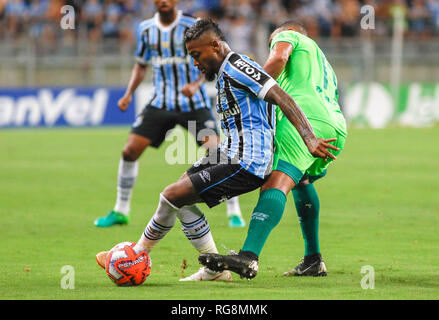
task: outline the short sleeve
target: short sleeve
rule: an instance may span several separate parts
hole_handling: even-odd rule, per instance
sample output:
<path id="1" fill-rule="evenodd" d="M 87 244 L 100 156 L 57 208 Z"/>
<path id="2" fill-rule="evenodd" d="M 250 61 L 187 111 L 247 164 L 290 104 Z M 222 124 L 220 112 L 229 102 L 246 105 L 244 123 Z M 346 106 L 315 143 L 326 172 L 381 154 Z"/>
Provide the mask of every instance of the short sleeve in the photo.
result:
<path id="1" fill-rule="evenodd" d="M 151 57 L 150 51 L 148 43 L 149 34 L 148 30 L 144 28 L 143 29 L 141 24 L 138 29 L 137 36 L 137 46 L 135 56 L 136 62 L 142 65 L 146 65 L 149 61 Z"/>
<path id="2" fill-rule="evenodd" d="M 276 34 L 272 40 L 272 41 L 270 45 L 270 49 L 272 49 L 276 43 L 281 42 L 285 42 L 290 43 L 293 47 L 293 48 L 297 47 L 299 41 L 299 37 L 297 36 L 296 32 L 288 30 L 287 31 L 283 31 Z"/>
<path id="3" fill-rule="evenodd" d="M 245 59 L 237 54 L 233 54 L 230 58 L 226 67 L 225 71 L 230 78 L 238 84 L 242 88 L 252 93 L 261 99 L 264 99 L 266 94 L 269 90 L 271 88 L 276 85 L 276 81 L 271 77 L 256 63 L 252 61 Z"/>

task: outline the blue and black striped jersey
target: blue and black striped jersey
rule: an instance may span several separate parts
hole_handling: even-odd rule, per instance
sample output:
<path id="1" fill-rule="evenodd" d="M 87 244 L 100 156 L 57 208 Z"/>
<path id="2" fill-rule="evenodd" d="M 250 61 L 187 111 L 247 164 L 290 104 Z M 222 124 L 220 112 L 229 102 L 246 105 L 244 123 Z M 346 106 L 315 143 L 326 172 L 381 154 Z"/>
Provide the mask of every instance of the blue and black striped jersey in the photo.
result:
<path id="1" fill-rule="evenodd" d="M 148 104 L 154 107 L 174 111 L 187 112 L 203 108 L 211 108 L 210 102 L 204 84 L 195 95 L 190 98 L 184 96 L 181 92 L 182 87 L 186 84 L 197 80 L 201 74 L 199 70 L 193 66 L 192 58 L 188 54 L 184 42 L 184 36 L 186 31 L 196 22 L 196 18 L 184 14 L 179 10 L 176 19 L 170 26 L 162 26 L 157 12 L 153 18 L 144 21 L 138 26 L 137 39 L 136 61 L 140 64 L 144 65 L 151 64 L 153 72 L 152 80 L 155 89 L 150 98 Z"/>
<path id="2" fill-rule="evenodd" d="M 217 110 L 220 120 L 222 129 L 226 137 L 220 145 L 221 150 L 227 154 L 229 158 L 238 161 L 244 169 L 259 177 L 264 178 L 270 174 L 272 167 L 275 126 L 275 110 L 273 105 L 264 101 L 265 96 L 269 89 L 275 85 L 276 81 L 272 78 L 255 62 L 246 56 L 230 52 L 224 61 L 218 73 L 218 80 L 216 86 L 218 91 L 217 104 Z"/>

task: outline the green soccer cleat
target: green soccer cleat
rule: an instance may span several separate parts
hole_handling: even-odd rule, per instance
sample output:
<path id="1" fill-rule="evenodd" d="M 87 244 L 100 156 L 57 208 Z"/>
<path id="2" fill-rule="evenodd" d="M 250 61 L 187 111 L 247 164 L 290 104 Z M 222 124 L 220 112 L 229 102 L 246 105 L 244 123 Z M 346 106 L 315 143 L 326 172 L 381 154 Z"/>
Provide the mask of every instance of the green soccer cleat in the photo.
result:
<path id="1" fill-rule="evenodd" d="M 128 215 L 124 215 L 113 210 L 111 210 L 107 216 L 101 217 L 99 218 L 94 221 L 94 225 L 97 227 L 110 227 L 114 225 L 124 225 L 128 223 L 129 221 L 129 217 Z"/>
<path id="2" fill-rule="evenodd" d="M 246 224 L 243 218 L 239 215 L 238 215 L 233 214 L 228 216 L 228 221 L 229 227 L 236 228 L 240 228 L 245 227 Z"/>

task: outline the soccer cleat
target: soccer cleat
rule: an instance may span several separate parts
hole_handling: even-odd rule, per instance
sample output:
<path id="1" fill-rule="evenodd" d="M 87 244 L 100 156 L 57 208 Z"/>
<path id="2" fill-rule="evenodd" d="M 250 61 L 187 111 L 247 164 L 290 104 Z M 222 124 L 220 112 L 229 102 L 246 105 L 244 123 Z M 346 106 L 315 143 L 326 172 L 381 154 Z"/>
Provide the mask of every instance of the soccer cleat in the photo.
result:
<path id="1" fill-rule="evenodd" d="M 232 281 L 232 277 L 230 272 L 229 271 L 217 272 L 210 270 L 206 267 L 202 267 L 195 273 L 185 278 L 180 279 L 179 281 L 215 281 Z"/>
<path id="2" fill-rule="evenodd" d="M 229 270 L 239 274 L 242 278 L 246 278 L 250 280 L 256 276 L 258 272 L 258 261 L 250 258 L 240 253 L 239 254 L 223 255 L 215 254 L 212 253 L 208 254 L 204 254 L 200 255 L 198 259 L 200 264 L 205 266 L 214 271 L 221 272 L 225 270 Z"/>
<path id="3" fill-rule="evenodd" d="M 242 216 L 234 214 L 232 214 L 228 216 L 228 221 L 229 227 L 236 228 L 240 228 L 245 227 L 246 224 Z"/>
<path id="4" fill-rule="evenodd" d="M 109 251 L 105 251 L 101 252 L 98 252 L 100 253 L 96 254 L 96 260 L 98 264 L 101 268 L 105 269 L 106 261 Z"/>
<path id="5" fill-rule="evenodd" d="M 323 276 L 327 276 L 327 271 L 326 266 L 322 258 L 320 253 L 304 257 L 299 265 L 298 265 L 293 269 L 284 273 L 283 276 L 316 276 L 314 277 Z"/>
<path id="6" fill-rule="evenodd" d="M 128 215 L 124 215 L 113 210 L 112 209 L 107 216 L 101 217 L 95 220 L 94 224 L 98 227 L 111 227 L 111 226 L 119 224 L 120 225 L 124 225 L 128 223 L 129 221 L 129 217 Z"/>

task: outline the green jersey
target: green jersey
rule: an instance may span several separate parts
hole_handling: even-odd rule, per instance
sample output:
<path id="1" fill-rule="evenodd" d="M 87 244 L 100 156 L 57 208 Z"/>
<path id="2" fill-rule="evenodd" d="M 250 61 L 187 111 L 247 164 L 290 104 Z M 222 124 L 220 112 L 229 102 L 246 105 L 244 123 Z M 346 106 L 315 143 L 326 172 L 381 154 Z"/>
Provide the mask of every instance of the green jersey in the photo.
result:
<path id="1" fill-rule="evenodd" d="M 337 78 L 331 66 L 323 53 L 315 42 L 308 37 L 300 33 L 289 30 L 280 32 L 272 39 L 271 48 L 278 42 L 285 42 L 289 43 L 293 46 L 293 50 L 289 59 L 283 71 L 277 80 L 281 88 L 291 95 L 298 105 L 303 111 L 309 120 L 316 120 L 327 123 L 332 126 L 343 136 L 347 135 L 345 120 L 341 112 L 338 101 Z M 278 116 L 282 116 L 280 110 L 277 110 Z"/>

